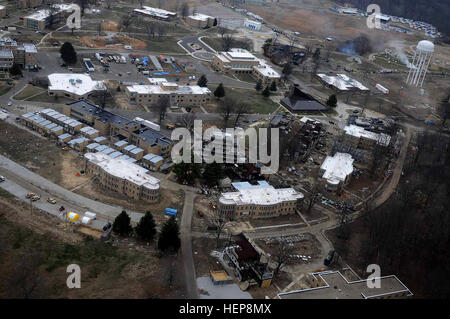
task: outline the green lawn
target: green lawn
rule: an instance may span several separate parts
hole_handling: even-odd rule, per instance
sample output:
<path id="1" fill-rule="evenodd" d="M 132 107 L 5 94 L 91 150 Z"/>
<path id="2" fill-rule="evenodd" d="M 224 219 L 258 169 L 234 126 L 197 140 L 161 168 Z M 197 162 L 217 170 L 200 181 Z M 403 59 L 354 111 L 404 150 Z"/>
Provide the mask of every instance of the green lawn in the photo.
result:
<path id="1" fill-rule="evenodd" d="M 49 96 L 46 91 L 42 92 L 42 93 L 35 96 L 28 100 L 28 101 L 39 102 L 56 103 L 63 104 L 71 102 L 74 100 L 64 97 Z"/>
<path id="2" fill-rule="evenodd" d="M 34 95 L 45 91 L 42 88 L 30 85 L 27 85 L 24 89 L 13 97 L 14 99 L 19 100 L 24 100 Z"/>
<path id="3" fill-rule="evenodd" d="M 247 104 L 249 106 L 245 113 L 250 113 L 267 114 L 271 113 L 276 110 L 280 106 L 269 98 L 264 98 L 261 93 L 253 89 L 251 90 L 242 89 L 234 88 L 229 88 L 225 87 L 226 96 L 227 95 L 233 96 L 236 100 Z M 208 86 L 213 93 L 216 88 L 216 86 Z"/>

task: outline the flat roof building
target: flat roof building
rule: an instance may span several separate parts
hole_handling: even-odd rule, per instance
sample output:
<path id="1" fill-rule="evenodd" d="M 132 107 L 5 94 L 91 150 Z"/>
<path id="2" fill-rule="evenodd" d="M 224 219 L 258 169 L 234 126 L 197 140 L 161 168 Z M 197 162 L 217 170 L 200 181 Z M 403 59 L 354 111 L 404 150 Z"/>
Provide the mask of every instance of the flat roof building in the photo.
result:
<path id="1" fill-rule="evenodd" d="M 362 127 L 352 124 L 344 127 L 343 143 L 351 145 L 356 148 L 369 149 L 376 144 L 386 147 L 389 146 L 391 138 L 390 136 L 384 133 L 378 133 L 372 132 L 367 130 Z"/>
<path id="2" fill-rule="evenodd" d="M 103 187 L 111 191 L 117 192 L 133 199 L 150 201 L 152 202 L 158 200 L 160 189 L 160 180 L 148 174 L 148 170 L 120 158 L 112 158 L 102 153 L 86 153 L 84 156 L 86 160 L 86 173 L 97 176 L 100 184 Z"/>
<path id="3" fill-rule="evenodd" d="M 358 81 L 352 78 L 351 78 L 344 74 L 337 74 L 336 76 L 332 76 L 320 73 L 316 75 L 326 84 L 332 88 L 338 91 L 359 91 L 370 92 L 369 88 L 363 85 Z"/>
<path id="4" fill-rule="evenodd" d="M 231 183 L 236 191 L 230 192 L 222 193 L 218 201 L 218 209 L 230 218 L 239 218 L 243 217 L 254 218 L 268 218 L 286 215 L 295 213 L 295 210 L 299 208 L 304 196 L 303 194 L 292 188 L 286 188 L 276 189 L 265 181 L 258 181 L 258 185 L 253 185 L 247 182 Z"/>
<path id="5" fill-rule="evenodd" d="M 194 13 L 196 14 L 191 15 L 186 18 L 186 22 L 191 25 L 197 27 L 201 28 L 205 28 L 212 27 L 216 21 L 217 24 L 217 22 L 216 18 L 211 16 L 199 13 Z"/>
<path id="6" fill-rule="evenodd" d="M 354 160 L 350 154 L 337 152 L 332 156 L 327 156 L 320 168 L 320 173 L 322 174 L 322 178 L 323 184 L 325 188 L 331 191 L 335 191 L 343 187 L 349 182 L 351 174 L 353 173 L 353 164 Z"/>
<path id="7" fill-rule="evenodd" d="M 170 82 L 165 79 L 158 79 L 159 81 L 152 79 L 154 84 L 146 85 L 139 85 L 127 86 L 125 91 L 130 101 L 140 105 L 148 106 L 155 105 L 163 95 L 169 97 L 170 106 L 188 107 L 189 106 L 203 106 L 209 103 L 211 98 L 211 92 L 208 88 L 195 85 L 180 85 L 174 82 Z"/>
<path id="8" fill-rule="evenodd" d="M 128 143 L 133 144 L 143 149 L 145 153 L 153 153 L 161 156 L 165 158 L 169 157 L 173 143 L 171 139 L 161 132 L 153 129 L 135 121 L 105 110 L 93 104 L 86 100 L 82 100 L 71 103 L 65 105 L 64 112 L 69 116 L 98 130 L 102 136 L 110 136 L 113 143 L 124 140 Z"/>
<path id="9" fill-rule="evenodd" d="M 97 91 L 102 91 L 106 90 L 106 86 L 103 81 L 98 81 L 92 80 L 90 76 L 84 74 L 62 73 L 55 73 L 48 75 L 49 84 L 48 89 L 48 94 L 51 96 L 55 95 L 78 99 L 89 97 L 93 93 Z"/>
<path id="10" fill-rule="evenodd" d="M 379 277 L 380 283 L 380 288 L 369 288 L 367 279 L 351 281 L 347 280 L 339 271 L 325 271 L 311 274 L 309 275 L 323 283 L 321 286 L 306 289 L 296 290 L 280 293 L 277 295 L 279 299 L 381 299 L 402 298 L 412 296 L 412 292 L 394 275 L 384 276 Z"/>
<path id="11" fill-rule="evenodd" d="M 173 12 L 158 8 L 151 7 L 147 6 L 142 6 L 142 8 L 140 9 L 134 9 L 134 13 L 147 16 L 158 19 L 165 20 L 169 20 L 172 18 L 176 17 L 176 12 Z"/>

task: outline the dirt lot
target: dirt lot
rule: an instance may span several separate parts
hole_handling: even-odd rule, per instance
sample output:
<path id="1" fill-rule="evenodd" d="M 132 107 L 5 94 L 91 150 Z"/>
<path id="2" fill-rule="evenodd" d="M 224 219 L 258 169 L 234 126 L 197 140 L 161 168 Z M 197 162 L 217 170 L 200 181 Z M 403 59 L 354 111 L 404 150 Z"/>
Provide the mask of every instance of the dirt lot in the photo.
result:
<path id="1" fill-rule="evenodd" d="M 47 139 L 37 137 L 26 130 L 16 127 L 1 120 L 0 127 L 0 151 L 2 154 L 23 165 L 34 172 L 56 183 L 60 183 L 61 179 L 62 161 L 62 157 L 63 153 L 54 143 Z M 3 133 L 7 131 L 7 134 Z"/>
<path id="2" fill-rule="evenodd" d="M 299 235 L 286 236 L 278 237 L 270 237 L 262 239 L 258 239 L 255 243 L 265 252 L 271 255 L 277 252 L 277 248 L 281 241 L 285 241 L 289 243 L 294 249 L 292 258 L 290 264 L 307 264 L 313 261 L 321 256 L 320 253 L 321 253 L 320 244 L 317 240 L 313 235 L 308 233 L 306 233 Z"/>
<path id="3" fill-rule="evenodd" d="M 142 49 L 147 47 L 147 45 L 144 41 L 134 38 L 126 36 L 117 35 L 112 38 L 105 37 L 101 36 L 85 36 L 81 37 L 80 41 L 86 46 L 91 48 L 106 49 L 106 48 L 111 49 L 123 49 L 123 45 L 130 45 L 134 49 Z"/>

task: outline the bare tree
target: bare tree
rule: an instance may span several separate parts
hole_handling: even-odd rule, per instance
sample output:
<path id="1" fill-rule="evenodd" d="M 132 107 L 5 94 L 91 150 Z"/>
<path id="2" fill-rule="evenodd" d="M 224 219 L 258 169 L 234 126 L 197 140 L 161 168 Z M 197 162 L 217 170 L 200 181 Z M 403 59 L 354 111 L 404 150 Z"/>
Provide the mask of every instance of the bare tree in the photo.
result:
<path id="1" fill-rule="evenodd" d="M 166 95 L 162 95 L 158 100 L 156 104 L 155 108 L 158 113 L 159 117 L 159 123 L 160 125 L 165 118 L 165 116 L 170 105 L 170 98 L 167 96 Z"/>
<path id="2" fill-rule="evenodd" d="M 128 15 L 125 15 L 120 19 L 119 26 L 121 26 L 125 29 L 123 30 L 127 30 L 131 23 L 131 16 L 127 14 Z"/>
<path id="3" fill-rule="evenodd" d="M 217 26 L 217 31 L 221 36 L 222 39 L 225 35 L 226 34 L 227 34 L 229 30 L 227 28 L 219 26 L 218 28 Z"/>
<path id="4" fill-rule="evenodd" d="M 293 244 L 291 244 L 286 241 L 280 241 L 272 255 L 271 256 L 271 260 L 275 265 L 274 274 L 274 278 L 278 275 L 280 270 L 289 263 L 291 259 L 291 255 L 293 255 L 295 250 Z"/>
<path id="5" fill-rule="evenodd" d="M 234 126 L 236 127 L 240 118 L 245 112 L 248 108 L 249 107 L 248 104 L 240 101 L 238 101 L 236 106 L 235 109 L 235 119 Z"/>
<path id="6" fill-rule="evenodd" d="M 322 195 L 320 191 L 321 191 L 319 182 L 317 180 L 311 189 L 310 194 L 307 209 L 308 214 L 310 214 L 313 207 L 315 203 L 319 201 Z"/>
<path id="7" fill-rule="evenodd" d="M 229 220 L 228 216 L 222 211 L 218 209 L 214 210 L 214 211 L 207 213 L 206 217 L 208 224 L 214 228 L 216 241 L 216 248 L 219 248 L 220 241 L 220 237 L 223 231 L 226 224 Z"/>
<path id="8" fill-rule="evenodd" d="M 157 27 L 158 37 L 162 37 L 165 36 L 167 29 L 166 30 L 166 25 L 162 23 L 158 24 Z"/>
<path id="9" fill-rule="evenodd" d="M 226 128 L 229 121 L 233 113 L 236 109 L 237 102 L 236 101 L 233 97 L 227 96 L 223 99 L 223 100 L 219 102 L 219 105 L 218 110 L 221 115 L 223 120 L 224 128 Z"/>
<path id="10" fill-rule="evenodd" d="M 229 51 L 233 46 L 234 40 L 232 36 L 233 35 L 226 35 L 221 38 L 222 50 L 225 51 Z"/>
<path id="11" fill-rule="evenodd" d="M 193 112 L 187 112 L 189 113 L 185 113 L 182 115 L 182 119 L 181 119 L 185 126 L 188 130 L 192 130 L 193 126 L 194 126 L 194 122 L 196 118 L 196 114 Z"/>
<path id="12" fill-rule="evenodd" d="M 147 22 L 145 25 L 147 33 L 149 36 L 150 37 L 154 37 L 155 35 L 156 26 L 155 23 L 150 21 L 151 22 Z"/>
<path id="13" fill-rule="evenodd" d="M 188 6 L 187 2 L 184 2 L 181 6 L 181 12 L 180 12 L 182 17 L 185 18 L 189 15 L 189 4 Z"/>

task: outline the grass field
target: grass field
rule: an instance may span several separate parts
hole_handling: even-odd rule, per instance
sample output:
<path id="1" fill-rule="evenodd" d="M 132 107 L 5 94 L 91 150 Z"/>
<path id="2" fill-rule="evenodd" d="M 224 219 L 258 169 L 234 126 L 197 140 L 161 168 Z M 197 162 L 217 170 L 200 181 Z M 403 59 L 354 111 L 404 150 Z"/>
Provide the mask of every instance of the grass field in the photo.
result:
<path id="1" fill-rule="evenodd" d="M 30 85 L 27 85 L 22 91 L 16 94 L 16 95 L 12 97 L 17 100 L 24 100 L 34 95 L 45 91 L 42 88 Z"/>
<path id="2" fill-rule="evenodd" d="M 0 84 L 0 96 L 4 95 L 5 94 L 11 90 L 11 87 L 12 89 L 14 85 L 10 85 L 6 82 L 8 81 L 1 81 Z"/>
<path id="3" fill-rule="evenodd" d="M 271 100 L 270 98 L 264 98 L 261 93 L 253 89 L 250 90 L 234 88 L 225 88 L 226 95 L 234 97 L 238 101 L 247 104 L 248 108 L 246 109 L 246 113 L 263 114 L 267 114 L 271 113 L 277 109 L 279 105 Z M 210 90 L 214 92 L 217 86 L 209 86 Z M 211 111 L 216 108 L 213 106 L 206 108 Z M 213 101 L 216 101 L 213 97 Z"/>

